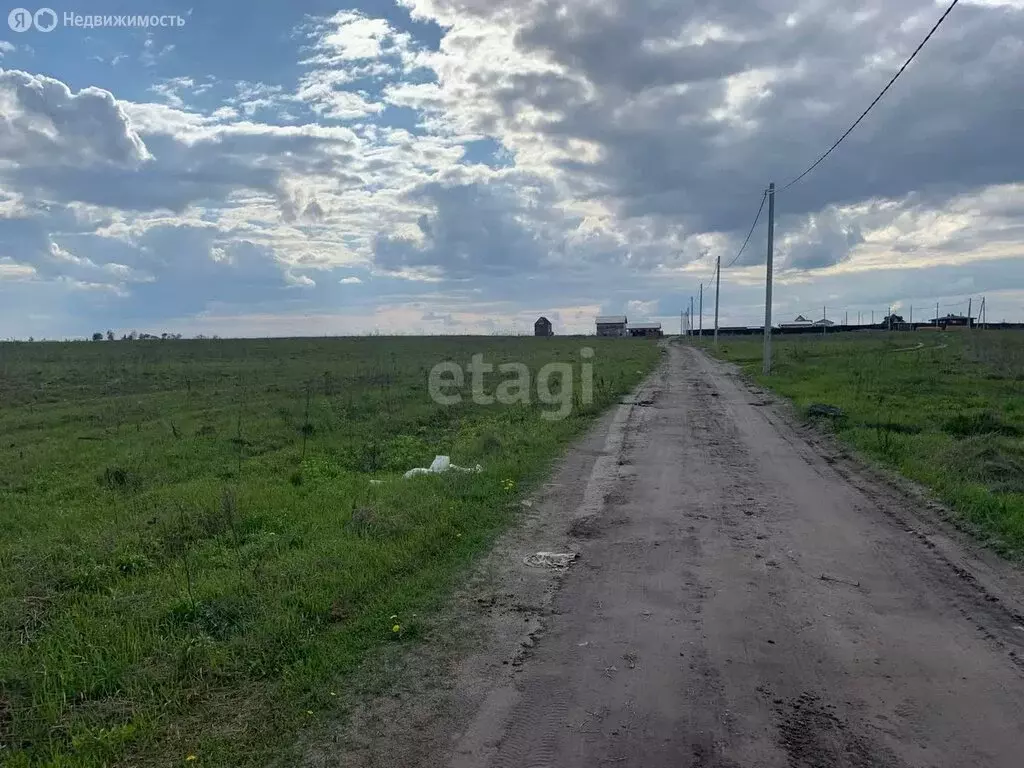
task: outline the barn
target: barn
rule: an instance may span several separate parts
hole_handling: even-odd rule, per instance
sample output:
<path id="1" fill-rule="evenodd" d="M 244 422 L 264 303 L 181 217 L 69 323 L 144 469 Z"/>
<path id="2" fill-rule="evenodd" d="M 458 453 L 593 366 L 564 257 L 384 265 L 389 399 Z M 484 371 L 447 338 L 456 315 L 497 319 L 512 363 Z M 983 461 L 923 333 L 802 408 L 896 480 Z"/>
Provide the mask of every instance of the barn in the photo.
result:
<path id="1" fill-rule="evenodd" d="M 614 337 L 619 337 L 626 336 L 627 316 L 598 316 L 596 319 L 596 330 L 597 336 Z"/>
<path id="2" fill-rule="evenodd" d="M 553 336 L 553 327 L 551 321 L 542 315 L 534 324 L 534 335 L 537 337 L 546 337 Z"/>

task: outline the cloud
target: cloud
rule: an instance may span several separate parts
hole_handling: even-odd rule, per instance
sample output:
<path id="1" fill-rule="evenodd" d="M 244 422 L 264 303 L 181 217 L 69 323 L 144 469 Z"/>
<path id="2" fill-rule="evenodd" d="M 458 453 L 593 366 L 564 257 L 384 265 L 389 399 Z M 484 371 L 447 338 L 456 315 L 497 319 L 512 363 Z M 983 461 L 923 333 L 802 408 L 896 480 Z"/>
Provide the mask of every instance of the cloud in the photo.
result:
<path id="1" fill-rule="evenodd" d="M 176 46 L 173 44 L 168 44 L 161 46 L 157 44 L 152 36 L 147 36 L 143 45 L 143 50 L 139 57 L 139 61 L 146 67 L 153 67 L 163 58 L 167 56 L 175 50 Z"/>
<path id="2" fill-rule="evenodd" d="M 348 276 L 339 280 L 339 283 L 344 285 L 351 284 L 362 284 L 363 281 L 357 276 Z"/>
<path id="3" fill-rule="evenodd" d="M 20 168 L 61 166 L 79 168 L 99 166 L 134 169 L 152 158 L 149 151 L 110 92 L 94 87 L 84 88 L 74 95 L 63 82 L 41 75 L 34 75 L 18 70 L 0 71 L 0 106 L 5 117 L 0 126 L 0 168 L 15 166 Z"/>
<path id="4" fill-rule="evenodd" d="M 540 265 L 546 254 L 545 243 L 527 220 L 534 212 L 529 201 L 523 197 L 524 185 L 472 182 L 448 184 L 433 182 L 420 185 L 409 192 L 408 201 L 425 209 L 416 220 L 416 231 L 406 235 L 383 235 L 376 240 L 374 248 L 376 265 L 387 271 L 417 270 L 452 278 L 465 278 L 484 275 L 509 275 L 519 271 L 532 271 Z"/>

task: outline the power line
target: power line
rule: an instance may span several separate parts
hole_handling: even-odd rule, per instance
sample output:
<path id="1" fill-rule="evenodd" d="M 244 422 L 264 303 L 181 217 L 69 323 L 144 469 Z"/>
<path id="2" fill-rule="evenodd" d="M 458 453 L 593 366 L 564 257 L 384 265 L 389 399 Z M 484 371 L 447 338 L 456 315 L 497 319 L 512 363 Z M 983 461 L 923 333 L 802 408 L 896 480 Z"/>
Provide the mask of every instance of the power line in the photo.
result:
<path id="1" fill-rule="evenodd" d="M 767 190 L 763 194 L 757 213 L 746 238 L 742 246 L 737 254 L 731 262 L 725 268 L 730 268 L 739 259 L 750 240 L 763 209 L 765 201 L 767 197 Z"/>
<path id="2" fill-rule="evenodd" d="M 780 190 L 785 191 L 798 182 L 822 162 L 856 127 L 879 101 L 905 70 L 954 8 L 960 0 L 953 0 L 946 10 L 906 61 L 867 108 L 837 141 L 809 167 Z"/>

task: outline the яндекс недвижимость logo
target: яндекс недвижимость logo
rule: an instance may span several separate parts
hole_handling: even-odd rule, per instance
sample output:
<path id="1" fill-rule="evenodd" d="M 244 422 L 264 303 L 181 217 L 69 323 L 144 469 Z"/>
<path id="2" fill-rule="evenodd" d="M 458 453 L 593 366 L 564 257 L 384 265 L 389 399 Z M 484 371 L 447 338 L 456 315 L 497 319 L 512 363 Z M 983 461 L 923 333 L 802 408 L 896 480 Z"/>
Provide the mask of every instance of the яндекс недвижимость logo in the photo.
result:
<path id="1" fill-rule="evenodd" d="M 130 28 L 171 27 L 183 27 L 190 16 L 190 11 L 183 16 L 175 14 L 155 15 L 146 15 L 82 14 L 71 12 L 64 12 L 61 17 L 54 9 L 43 7 L 33 12 L 25 8 L 18 7 L 8 13 L 8 24 L 11 30 L 20 33 L 34 29 L 41 32 L 51 32 L 60 24 L 65 27 L 90 29 L 95 28 L 125 27 Z"/>

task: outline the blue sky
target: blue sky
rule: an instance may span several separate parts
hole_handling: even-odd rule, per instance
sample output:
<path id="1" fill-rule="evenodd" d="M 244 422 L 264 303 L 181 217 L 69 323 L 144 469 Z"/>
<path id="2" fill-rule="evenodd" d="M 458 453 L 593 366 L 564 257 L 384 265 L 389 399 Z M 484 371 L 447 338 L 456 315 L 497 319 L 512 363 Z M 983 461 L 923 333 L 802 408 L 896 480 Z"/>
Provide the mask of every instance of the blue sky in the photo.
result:
<path id="1" fill-rule="evenodd" d="M 529 329 L 538 313 L 553 317 L 557 332 L 588 331 L 599 311 L 678 325 L 678 312 L 711 276 L 716 256 L 732 261 L 768 180 L 784 183 L 831 143 L 871 99 L 943 10 L 931 0 L 870 0 L 849 5 L 806 0 L 666 4 L 656 1 L 407 0 L 350 5 L 322 2 L 91 2 L 51 6 L 62 15 L 180 15 L 183 26 L 84 28 L 59 25 L 54 31 L 0 31 L 0 337 L 75 337 L 98 330 L 268 335 L 363 333 L 486 333 Z M 1019 141 L 1019 74 L 1024 68 L 1024 1 L 963 2 L 893 90 L 838 152 L 778 202 L 776 314 L 841 317 L 845 312 L 958 310 L 985 294 L 991 319 L 1024 320 L 1024 152 Z M 743 258 L 723 275 L 723 323 L 756 324 L 763 315 L 763 225 Z"/>

